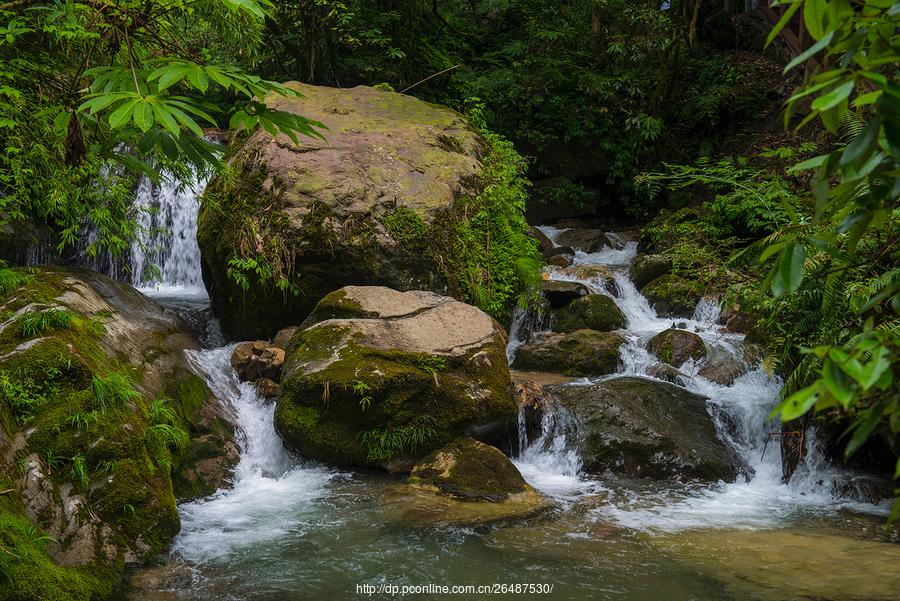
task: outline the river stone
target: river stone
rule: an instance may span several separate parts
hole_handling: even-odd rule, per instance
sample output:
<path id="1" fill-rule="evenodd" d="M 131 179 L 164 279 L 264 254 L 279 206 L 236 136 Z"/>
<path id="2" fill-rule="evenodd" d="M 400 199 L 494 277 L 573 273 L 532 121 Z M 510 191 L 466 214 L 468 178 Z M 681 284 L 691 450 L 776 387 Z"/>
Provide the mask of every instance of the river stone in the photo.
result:
<path id="1" fill-rule="evenodd" d="M 655 279 L 670 272 L 673 266 L 671 258 L 661 255 L 640 255 L 634 259 L 629 268 L 629 276 L 635 285 L 639 290 Z"/>
<path id="2" fill-rule="evenodd" d="M 517 349 L 513 366 L 518 369 L 563 373 L 578 376 L 595 376 L 611 374 L 618 369 L 621 357 L 620 348 L 624 341 L 618 334 L 583 329 L 568 333 L 541 333 Z"/>
<path id="3" fill-rule="evenodd" d="M 451 440 L 465 434 L 492 444 L 509 447 L 514 443 L 517 411 L 505 354 L 506 334 L 492 318 L 473 306 L 425 291 L 401 292 L 382 287 L 349 286 L 326 296 L 290 341 L 275 413 L 275 425 L 284 442 L 305 456 L 341 465 L 376 467 L 407 471 L 413 462 Z M 386 433 L 405 441 L 401 447 L 388 447 L 375 440 Z"/>
<path id="4" fill-rule="evenodd" d="M 667 317 L 681 317 L 688 318 L 692 316 L 696 307 L 702 296 L 703 290 L 702 285 L 698 282 L 670 274 L 657 277 L 644 286 L 641 291 L 660 316 Z"/>
<path id="5" fill-rule="evenodd" d="M 556 254 L 546 259 L 546 264 L 559 267 L 567 267 L 573 264 L 574 258 L 573 254 L 562 253 L 560 254 Z"/>
<path id="6" fill-rule="evenodd" d="M 596 229 L 568 229 L 557 235 L 556 240 L 559 245 L 570 246 L 575 249 L 588 253 L 592 253 L 598 251 L 603 248 L 611 246 L 610 240 L 602 230 Z"/>
<path id="7" fill-rule="evenodd" d="M 557 246 L 550 237 L 546 235 L 543 231 L 536 227 L 531 227 L 531 235 L 538 241 L 538 250 L 545 258 L 553 255 L 553 249 L 557 248 Z"/>
<path id="8" fill-rule="evenodd" d="M 415 464 L 407 481 L 409 484 L 436 487 L 439 492 L 466 500 L 477 500 L 499 502 L 513 494 L 525 492 L 529 487 L 517 469 L 503 453 L 496 448 L 482 443 L 468 437 L 462 437 L 451 442 L 438 449 Z"/>
<path id="9" fill-rule="evenodd" d="M 665 363 L 677 368 L 684 364 L 689 359 L 698 360 L 706 356 L 706 346 L 702 339 L 695 333 L 680 329 L 670 328 L 653 336 L 648 343 L 648 351 Z"/>
<path id="10" fill-rule="evenodd" d="M 303 138 L 298 146 L 282 134 L 275 137 L 261 129 L 236 144 L 228 161 L 234 177 L 214 177 L 206 189 L 197 225 L 204 275 L 213 308 L 228 339 L 269 338 L 277 329 L 300 322 L 328 292 L 349 284 L 382 285 L 401 290 L 425 289 L 459 296 L 458 275 L 448 257 L 458 239 L 454 237 L 471 213 L 456 210 L 460 202 L 479 196 L 485 143 L 460 113 L 410 96 L 363 86 L 341 89 L 292 82 L 285 84 L 303 95 L 299 97 L 270 96 L 266 100 L 270 107 L 299 114 L 325 124 L 324 139 Z M 294 277 L 301 293 L 295 295 L 255 283 L 246 291 L 229 274 L 229 260 L 248 248 L 265 249 L 266 257 Z"/>
<path id="11" fill-rule="evenodd" d="M 271 342 L 269 346 L 282 349 L 286 349 L 292 336 L 294 335 L 299 328 L 295 326 L 291 326 L 280 330 L 279 330 Z"/>
<path id="12" fill-rule="evenodd" d="M 610 471 L 631 477 L 663 479 L 670 478 L 707 481 L 732 480 L 746 468 L 743 463 L 726 444 L 718 438 L 705 398 L 672 384 L 638 377 L 620 377 L 587 386 L 553 386 L 545 388 L 573 414 L 580 424 L 578 448 L 586 470 L 590 472 Z"/>
<path id="13" fill-rule="evenodd" d="M 285 352 L 283 348 L 276 347 L 265 341 L 254 341 L 238 344 L 233 352 L 230 362 L 240 380 L 254 382 L 262 378 L 276 381 L 280 379 L 281 372 L 285 357 Z"/>
<path id="14" fill-rule="evenodd" d="M 580 280 L 589 283 L 590 286 L 598 290 L 604 290 L 616 296 L 620 293 L 613 270 L 606 265 L 594 264 L 578 264 L 551 271 L 550 278 Z"/>
<path id="15" fill-rule="evenodd" d="M 42 267 L 16 271 L 26 279 L 19 288 L 0 295 L 0 373 L 15 374 L 14 381 L 26 387 L 53 391 L 33 408 L 26 422 L 16 418 L 19 408 L 10 409 L 0 393 L 3 419 L 0 425 L 0 472 L 6 476 L 0 512 L 4 526 L 17 521 L 17 528 L 41 528 L 35 532 L 52 537 L 45 549 L 55 564 L 83 569 L 101 589 L 113 587 L 121 577 L 124 563 L 145 562 L 165 550 L 180 529 L 175 496 L 188 499 L 206 495 L 225 485 L 238 454 L 232 422 L 203 381 L 189 369 L 184 352 L 200 348 L 197 339 L 177 315 L 126 284 L 87 270 Z M 52 311 L 68 311 L 69 323 L 31 335 L 22 332 L 19 320 L 26 314 Z M 182 427 L 189 437 L 181 449 L 153 443 L 152 420 Z M 104 409 L 96 390 L 104 378 L 107 398 L 121 390 L 134 389 L 117 410 Z M 151 413 L 153 399 L 165 399 L 174 417 Z M 31 552 L 14 569 L 43 569 Z M 75 458 L 84 463 L 86 483 L 76 477 Z M 47 591 L 29 589 L 37 599 Z M 82 421 L 76 426 L 69 418 L 78 415 Z M 58 458 L 48 465 L 47 457 Z"/>
<path id="16" fill-rule="evenodd" d="M 751 367 L 750 362 L 728 355 L 719 357 L 709 357 L 700 367 L 698 371 L 698 375 L 712 382 L 725 386 L 730 386 L 736 379 L 750 371 Z"/>
<path id="17" fill-rule="evenodd" d="M 547 279 L 543 279 L 540 284 L 541 290 L 548 303 L 551 308 L 556 309 L 564 307 L 578 298 L 592 294 L 592 291 L 586 286 L 577 282 L 561 281 Z"/>
<path id="18" fill-rule="evenodd" d="M 562 309 L 555 311 L 552 326 L 553 332 L 571 332 L 582 329 L 588 329 L 605 332 L 621 329 L 626 326 L 626 317 L 610 297 L 599 294 L 592 294 L 578 298 Z"/>

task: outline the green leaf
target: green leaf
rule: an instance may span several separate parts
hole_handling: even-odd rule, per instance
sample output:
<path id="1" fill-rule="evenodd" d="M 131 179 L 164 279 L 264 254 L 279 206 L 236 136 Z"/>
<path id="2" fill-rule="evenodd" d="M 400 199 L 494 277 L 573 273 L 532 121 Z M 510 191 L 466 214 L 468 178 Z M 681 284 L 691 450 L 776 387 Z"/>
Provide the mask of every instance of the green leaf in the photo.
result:
<path id="1" fill-rule="evenodd" d="M 112 129 L 116 129 L 127 123 L 130 120 L 132 108 L 140 101 L 134 100 L 124 102 L 109 115 L 109 124 Z"/>
<path id="2" fill-rule="evenodd" d="M 840 85 L 833 90 L 817 98 L 811 105 L 813 110 L 825 111 L 836 106 L 846 99 L 853 91 L 855 87 L 855 81 L 849 80 Z"/>
<path id="3" fill-rule="evenodd" d="M 787 66 L 783 69 L 783 73 L 786 73 L 795 67 L 802 64 L 819 52 L 825 49 L 834 37 L 834 31 L 831 31 L 815 44 L 789 62 Z M 810 0 L 806 0 L 808 5 Z"/>
<path id="4" fill-rule="evenodd" d="M 839 164 L 842 168 L 855 163 L 859 160 L 865 158 L 876 146 L 881 124 L 881 119 L 876 117 L 869 123 L 865 129 L 852 139 L 845 149 L 841 157 Z"/>
<path id="5" fill-rule="evenodd" d="M 867 439 L 878 424 L 889 401 L 884 400 L 877 403 L 872 407 L 861 413 L 862 421 L 855 425 L 854 434 L 845 449 L 845 457 L 851 457 Z"/>
<path id="6" fill-rule="evenodd" d="M 890 352 L 888 348 L 881 346 L 869 361 L 861 366 L 859 382 L 863 389 L 867 391 L 874 386 L 891 367 L 891 362 L 889 358 Z"/>
<path id="7" fill-rule="evenodd" d="M 788 397 L 774 409 L 770 416 L 771 417 L 779 416 L 783 422 L 787 422 L 802 416 L 808 412 L 815 404 L 818 399 L 819 395 L 817 387 L 813 385 L 800 390 Z"/>
<path id="8" fill-rule="evenodd" d="M 826 0 L 805 0 L 803 18 L 807 30 L 814 39 L 819 40 L 823 39 L 825 23 L 824 24 L 827 7 Z"/>
<path id="9" fill-rule="evenodd" d="M 823 365 L 822 374 L 822 380 L 826 388 L 841 404 L 845 409 L 849 405 L 854 396 L 854 390 L 851 382 L 844 373 L 831 360 L 826 360 Z"/>
<path id="10" fill-rule="evenodd" d="M 770 32 L 765 43 L 765 47 L 768 47 L 775 38 L 787 24 L 802 5 L 801 1 L 798 0 L 790 5 Z"/>
<path id="11" fill-rule="evenodd" d="M 786 294 L 792 293 L 797 290 L 802 282 L 804 275 L 803 267 L 805 259 L 805 250 L 803 244 L 798 242 L 793 242 L 785 247 L 780 256 L 776 269 L 776 273 L 771 285 L 772 291 L 776 297 L 780 297 Z"/>

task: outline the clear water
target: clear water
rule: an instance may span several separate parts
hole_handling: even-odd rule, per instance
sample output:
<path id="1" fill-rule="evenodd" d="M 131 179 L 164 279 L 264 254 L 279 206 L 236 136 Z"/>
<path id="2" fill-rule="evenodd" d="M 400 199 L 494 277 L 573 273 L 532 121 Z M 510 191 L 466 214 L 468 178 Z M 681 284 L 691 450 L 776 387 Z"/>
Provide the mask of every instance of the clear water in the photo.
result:
<path id="1" fill-rule="evenodd" d="M 379 473 L 341 471 L 297 457 L 284 449 L 272 425 L 273 406 L 259 398 L 251 386 L 238 382 L 229 363 L 231 345 L 189 353 L 188 359 L 236 420 L 241 455 L 231 488 L 180 506 L 182 529 L 165 564 L 133 574 L 129 600 L 272 600 L 361 598 L 360 585 L 484 585 L 522 583 L 553 585 L 546 598 L 630 600 L 689 599 L 718 601 L 797 598 L 840 599 L 892 599 L 900 588 L 900 547 L 877 540 L 877 520 L 846 511 L 852 505 L 835 497 L 828 482 L 843 475 L 827 466 L 812 445 L 806 463 L 790 483 L 782 485 L 777 443 L 762 451 L 771 425 L 764 420 L 781 384 L 758 367 L 728 386 L 719 386 L 694 375 L 696 365 L 682 365 L 683 386 L 708 397 L 739 424 L 733 432 L 720 431 L 757 471 L 752 479 L 703 487 L 586 477 L 580 458 L 569 443 L 579 425 L 561 409 L 545 415 L 539 437 L 524 444 L 514 463 L 533 486 L 555 501 L 552 509 L 530 520 L 479 527 L 417 527 L 399 520 L 386 491 L 399 479 Z M 671 326 L 671 320 L 659 318 L 622 272 L 615 296 L 596 282 L 584 282 L 613 297 L 627 317 L 621 373 L 645 376 L 652 361 L 642 345 L 654 333 Z M 165 269 L 170 259 L 199 267 L 190 248 L 159 255 L 164 269 L 154 288 L 169 291 L 159 298 L 183 306 L 203 302 L 203 295 L 190 294 L 192 278 L 180 269 Z M 712 352 L 740 354 L 743 340 L 716 325 L 716 304 L 703 302 L 692 320 L 680 320 L 704 339 Z M 578 256 L 576 261 L 625 267 L 636 250 L 627 246 Z M 514 318 L 508 351 L 509 358 L 541 321 L 521 311 Z M 175 210 L 195 211 L 193 198 L 168 199 Z M 190 219 L 169 218 L 168 229 L 184 227 L 185 240 L 190 240 Z M 850 547 L 854 555 L 853 571 L 842 565 Z M 410 598 L 429 599 L 442 596 L 421 593 Z"/>

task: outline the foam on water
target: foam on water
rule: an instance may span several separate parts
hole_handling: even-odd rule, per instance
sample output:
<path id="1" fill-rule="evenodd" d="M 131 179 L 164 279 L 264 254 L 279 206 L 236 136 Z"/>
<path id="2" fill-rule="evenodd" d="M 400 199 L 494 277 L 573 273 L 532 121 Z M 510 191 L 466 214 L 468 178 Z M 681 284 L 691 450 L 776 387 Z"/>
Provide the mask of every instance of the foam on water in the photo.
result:
<path id="1" fill-rule="evenodd" d="M 610 494 L 610 501 L 592 512 L 597 517 L 633 529 L 667 531 L 704 527 L 760 528 L 777 526 L 808 511 L 833 511 L 847 506 L 881 514 L 886 507 L 849 502 L 835 497 L 835 485 L 849 475 L 830 466 L 818 450 L 814 433 L 806 433 L 807 457 L 788 483 L 783 483 L 777 423 L 767 418 L 778 397 L 782 382 L 758 365 L 726 387 L 709 381 L 697 375 L 700 365 L 690 360 L 680 367 L 680 385 L 709 399 L 710 419 L 714 422 L 718 435 L 741 457 L 753 473 L 729 483 L 722 482 L 711 486 L 662 484 L 649 493 L 630 488 L 622 494 Z M 634 258 L 637 246 L 618 249 L 605 248 L 595 253 L 577 253 L 574 264 L 602 264 L 612 268 L 616 286 L 610 289 L 602 278 L 579 278 L 566 269 L 551 266 L 546 269 L 551 279 L 582 283 L 613 299 L 626 317 L 626 328 L 619 332 L 625 339 L 619 373 L 595 381 L 623 375 L 649 377 L 658 360 L 645 349 L 651 336 L 672 327 L 694 332 L 704 341 L 709 359 L 729 358 L 743 361 L 743 335 L 730 333 L 719 323 L 720 305 L 709 299 L 702 299 L 690 319 L 660 317 L 622 269 Z M 541 436 L 522 452 L 516 463 L 525 478 L 543 493 L 558 497 L 602 489 L 599 484 L 584 479 L 580 474 L 581 461 L 570 442 L 577 434 L 577 423 L 561 429 L 545 428 Z M 539 228 L 554 241 L 562 231 L 548 226 Z M 584 385 L 588 380 L 579 380 L 571 385 Z"/>
<path id="2" fill-rule="evenodd" d="M 339 474 L 316 464 L 300 462 L 284 448 L 274 428 L 274 405 L 259 398 L 252 385 L 238 381 L 229 361 L 235 345 L 230 345 L 219 349 L 187 352 L 191 367 L 205 379 L 211 390 L 232 414 L 239 427 L 240 460 L 235 469 L 233 488 L 219 491 L 210 497 L 179 506 L 182 528 L 173 545 L 173 551 L 190 562 L 201 563 L 224 559 L 259 542 L 272 541 L 299 534 L 303 528 L 305 514 L 312 511 L 314 501 L 327 494 L 329 482 Z"/>

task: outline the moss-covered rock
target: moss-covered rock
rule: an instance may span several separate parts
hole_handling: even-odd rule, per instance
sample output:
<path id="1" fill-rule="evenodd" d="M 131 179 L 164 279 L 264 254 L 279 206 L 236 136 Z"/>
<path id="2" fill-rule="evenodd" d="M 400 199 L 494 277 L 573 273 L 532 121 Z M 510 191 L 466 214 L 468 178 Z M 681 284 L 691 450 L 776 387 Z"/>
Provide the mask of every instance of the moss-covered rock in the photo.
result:
<path id="1" fill-rule="evenodd" d="M 389 493 L 390 500 L 403 518 L 404 525 L 432 525 L 436 523 L 473 524 L 527 517 L 547 507 L 548 503 L 527 484 L 511 461 L 498 449 L 467 437 L 463 437 L 446 444 L 415 464 L 405 485 L 394 487 Z"/>
<path id="2" fill-rule="evenodd" d="M 653 280 L 670 272 L 673 267 L 673 262 L 671 258 L 665 255 L 641 255 L 635 258 L 629 268 L 629 276 L 637 288 L 641 289 Z"/>
<path id="3" fill-rule="evenodd" d="M 698 360 L 706 356 L 707 352 L 705 344 L 700 336 L 692 332 L 678 329 L 670 328 L 653 336 L 648 343 L 648 349 L 652 354 L 665 363 L 677 368 L 690 359 Z"/>
<path id="4" fill-rule="evenodd" d="M 610 247 L 611 243 L 608 237 L 602 230 L 586 228 L 572 228 L 564 231 L 557 235 L 556 242 L 561 245 L 570 247 L 588 253 L 593 253 L 605 247 Z"/>
<path id="5" fill-rule="evenodd" d="M 608 296 L 597 294 L 593 294 L 577 299 L 562 309 L 554 312 L 554 319 L 552 323 L 552 330 L 556 332 L 572 332 L 576 330 L 587 329 L 604 332 L 616 330 L 624 328 L 626 324 L 625 316 L 612 299 Z"/>
<path id="6" fill-rule="evenodd" d="M 411 484 L 437 487 L 442 493 L 470 500 L 482 500 L 498 502 L 513 494 L 524 492 L 527 488 L 527 484 L 517 469 L 501 451 L 494 447 L 482 443 L 468 437 L 462 437 L 443 446 L 415 464 L 407 481 Z"/>
<path id="7" fill-rule="evenodd" d="M 665 274 L 654 279 L 641 289 L 642 294 L 647 298 L 651 305 L 659 315 L 667 317 L 691 317 L 704 292 L 702 285 L 697 281 L 669 274 Z"/>
<path id="8" fill-rule="evenodd" d="M 198 343 L 175 315 L 123 283 L 89 271 L 44 268 L 29 270 L 4 270 L 5 287 L 0 298 L 0 451 L 0 472 L 6 479 L 0 499 L 0 538 L 22 550 L 3 569 L 14 573 L 37 572 L 22 582 L 22 596 L 8 590 L 10 583 L 0 577 L 0 599 L 105 599 L 120 579 L 124 564 L 148 560 L 165 549 L 179 530 L 172 470 L 191 469 L 197 464 L 199 434 L 205 433 L 206 456 L 222 457 L 229 442 L 233 446 L 233 427 L 212 409 L 217 406 L 204 382 L 187 368 L 183 353 Z M 70 580 L 69 589 L 59 589 L 59 578 Z M 50 565 L 72 568 L 56 571 Z M 30 540 L 20 537 L 24 527 Z"/>
<path id="9" fill-rule="evenodd" d="M 554 396 L 579 420 L 580 428 L 579 450 L 586 470 L 598 472 L 607 470 L 632 477 L 712 481 L 733 479 L 747 468 L 729 447 L 717 437 L 706 399 L 672 384 L 637 377 L 619 377 L 589 386 L 551 386 L 544 389 Z"/>
<path id="10" fill-rule="evenodd" d="M 540 334 L 530 341 L 517 349 L 513 365 L 518 369 L 551 372 L 558 372 L 578 376 L 594 376 L 614 373 L 618 368 L 621 356 L 620 348 L 624 341 L 618 334 L 588 330 L 578 330 L 570 333 L 548 333 Z"/>
<path id="11" fill-rule="evenodd" d="M 537 245 L 524 218 L 525 164 L 508 143 L 489 133 L 479 134 L 459 113 L 409 96 L 367 87 L 340 89 L 289 83 L 303 98 L 269 98 L 274 107 L 300 114 L 325 124 L 324 139 L 304 138 L 298 146 L 283 136 L 274 137 L 262 130 L 239 140 L 229 153 L 233 177 L 215 177 L 206 189 L 197 227 L 205 281 L 210 291 L 213 308 L 229 339 L 269 338 L 281 326 L 299 323 L 327 293 L 347 284 L 384 285 L 400 290 L 427 289 L 473 302 L 504 321 L 526 284 L 521 259 L 533 259 L 537 272 Z"/>
<path id="12" fill-rule="evenodd" d="M 294 335 L 288 348 L 275 415 L 275 426 L 285 442 L 303 455 L 341 465 L 380 467 L 395 470 L 408 469 L 412 462 L 463 433 L 496 445 L 509 446 L 515 438 L 516 409 L 505 354 L 506 335 L 496 322 L 477 308 L 424 291 L 400 292 L 380 287 L 347 287 L 326 297 L 312 314 L 306 327 Z M 366 317 L 327 318 L 337 303 Z"/>

